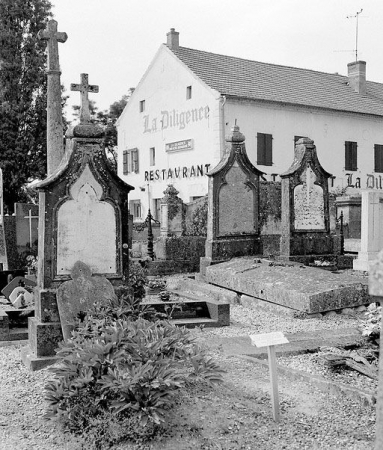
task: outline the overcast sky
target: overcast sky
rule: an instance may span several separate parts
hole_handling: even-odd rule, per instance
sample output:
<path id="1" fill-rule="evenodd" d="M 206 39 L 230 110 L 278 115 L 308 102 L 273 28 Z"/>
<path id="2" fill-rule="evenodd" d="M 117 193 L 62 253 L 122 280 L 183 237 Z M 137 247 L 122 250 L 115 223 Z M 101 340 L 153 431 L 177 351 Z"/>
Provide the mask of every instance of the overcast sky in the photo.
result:
<path id="1" fill-rule="evenodd" d="M 80 83 L 80 73 L 89 73 L 89 83 L 99 85 L 99 94 L 89 94 L 100 110 L 108 109 L 110 105 L 127 93 L 129 88 L 137 85 L 161 44 L 166 42 L 166 33 L 173 27 L 180 33 L 180 46 L 260 61 L 346 75 L 348 63 L 355 60 L 356 20 L 353 16 L 362 9 L 359 19 L 358 59 L 367 61 L 367 79 L 383 83 L 383 0 L 145 0 L 52 0 L 54 17 L 58 22 L 58 29 L 68 34 L 68 42 L 59 45 L 60 62 L 62 73 L 61 80 L 70 95 L 69 105 L 79 104 L 79 92 L 69 92 L 70 83 Z"/>

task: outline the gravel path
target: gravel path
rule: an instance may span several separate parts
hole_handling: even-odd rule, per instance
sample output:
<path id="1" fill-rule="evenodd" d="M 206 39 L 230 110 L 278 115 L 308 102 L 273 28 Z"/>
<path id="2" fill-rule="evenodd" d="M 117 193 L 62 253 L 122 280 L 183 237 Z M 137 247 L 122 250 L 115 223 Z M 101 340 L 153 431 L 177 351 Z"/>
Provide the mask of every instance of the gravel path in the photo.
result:
<path id="1" fill-rule="evenodd" d="M 281 377 L 281 394 L 282 422 L 278 425 L 271 420 L 271 405 L 267 370 L 236 358 L 214 354 L 227 372 L 224 386 L 215 388 L 213 394 L 197 397 L 193 404 L 185 402 L 184 411 L 185 423 L 181 423 L 181 416 L 175 415 L 175 422 L 169 432 L 173 437 L 170 444 L 154 444 L 149 448 L 154 450 L 167 449 L 175 450 L 200 448 L 206 450 L 221 449 L 276 450 L 283 449 L 292 450 L 297 449 L 367 450 L 373 448 L 374 424 L 374 408 L 365 407 L 344 398 L 329 396 L 302 382 L 292 382 Z M 58 427 L 42 420 L 44 409 L 43 388 L 50 375 L 46 369 L 36 372 L 28 372 L 20 361 L 20 345 L 0 346 L 0 450 L 25 450 L 29 449 L 48 450 L 67 450 L 88 449 L 68 434 L 63 434 Z M 210 336 L 240 336 L 257 333 L 275 331 L 291 332 L 325 330 L 340 328 L 358 327 L 364 319 L 363 313 L 347 316 L 339 315 L 317 319 L 299 319 L 275 315 L 262 311 L 255 311 L 239 305 L 231 305 L 231 327 L 191 331 L 199 339 L 208 341 Z M 333 376 L 336 381 L 372 390 L 375 384 L 368 379 L 350 371 L 346 374 L 327 374 L 317 362 L 315 355 L 309 354 L 289 357 L 279 357 L 278 362 L 282 365 L 326 376 Z M 187 421 L 191 421 L 199 429 L 199 433 L 190 435 Z M 132 446 L 119 446 L 123 449 L 145 448 Z M 209 422 L 200 417 L 210 417 Z"/>

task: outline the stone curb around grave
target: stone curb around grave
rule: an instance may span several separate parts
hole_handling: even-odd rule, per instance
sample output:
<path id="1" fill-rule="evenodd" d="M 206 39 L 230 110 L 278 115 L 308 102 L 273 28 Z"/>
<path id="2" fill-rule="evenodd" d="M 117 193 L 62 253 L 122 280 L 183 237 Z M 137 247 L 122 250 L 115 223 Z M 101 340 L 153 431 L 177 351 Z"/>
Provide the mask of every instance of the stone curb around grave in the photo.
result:
<path id="1" fill-rule="evenodd" d="M 12 341 L 0 341 L 0 348 L 3 347 L 15 345 L 27 346 L 29 341 L 27 340 L 16 340 Z"/>
<path id="2" fill-rule="evenodd" d="M 376 396 L 372 391 L 364 390 L 329 381 L 317 375 L 312 375 L 295 369 L 289 368 L 279 365 L 277 365 L 278 373 L 283 375 L 292 380 L 302 380 L 314 386 L 323 392 L 338 395 L 342 394 L 351 399 L 359 401 L 363 405 L 374 405 L 376 402 Z M 232 357 L 237 357 L 268 368 L 268 362 L 254 357 L 243 355 L 236 355 Z"/>

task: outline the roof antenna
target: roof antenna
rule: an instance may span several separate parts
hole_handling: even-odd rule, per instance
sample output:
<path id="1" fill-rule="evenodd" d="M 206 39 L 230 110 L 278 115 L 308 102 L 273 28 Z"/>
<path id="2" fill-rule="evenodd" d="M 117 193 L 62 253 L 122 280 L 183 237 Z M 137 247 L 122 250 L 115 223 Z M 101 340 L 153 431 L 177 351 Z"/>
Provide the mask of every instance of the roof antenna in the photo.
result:
<path id="1" fill-rule="evenodd" d="M 354 15 L 350 15 L 345 18 L 356 18 L 356 42 L 355 53 L 356 61 L 358 61 L 358 23 L 359 15 L 362 13 L 363 9 L 362 9 Z"/>

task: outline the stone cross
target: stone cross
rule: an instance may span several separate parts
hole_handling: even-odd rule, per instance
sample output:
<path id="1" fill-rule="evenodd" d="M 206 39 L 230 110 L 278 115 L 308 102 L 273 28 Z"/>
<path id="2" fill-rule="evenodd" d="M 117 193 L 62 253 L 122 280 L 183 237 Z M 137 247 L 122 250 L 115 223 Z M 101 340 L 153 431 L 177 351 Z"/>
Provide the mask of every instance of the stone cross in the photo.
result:
<path id="1" fill-rule="evenodd" d="M 59 165 L 64 154 L 62 117 L 60 71 L 58 49 L 58 42 L 65 42 L 67 39 L 67 33 L 57 31 L 57 22 L 54 20 L 50 20 L 47 25 L 47 28 L 38 32 L 39 39 L 48 41 L 48 66 L 47 73 L 48 77 L 47 94 L 47 170 L 48 176 L 54 172 Z"/>
<path id="2" fill-rule="evenodd" d="M 81 84 L 74 84 L 72 83 L 70 87 L 71 91 L 80 91 L 81 96 L 80 117 L 80 123 L 90 123 L 90 114 L 89 105 L 88 92 L 98 93 L 100 88 L 96 85 L 89 85 L 88 80 L 88 74 L 83 73 L 81 76 Z"/>
<path id="3" fill-rule="evenodd" d="M 39 216 L 32 216 L 32 212 L 30 209 L 27 216 L 24 216 L 24 218 L 28 219 L 29 223 L 29 232 L 30 244 L 30 248 L 32 248 L 32 219 L 39 219 Z"/>
<path id="4" fill-rule="evenodd" d="M 60 71 L 59 63 L 58 46 L 58 42 L 64 43 L 67 39 L 67 34 L 64 32 L 58 32 L 57 27 L 58 23 L 54 20 L 49 20 L 46 30 L 40 30 L 38 33 L 38 38 L 42 40 L 48 40 L 48 71 Z"/>

